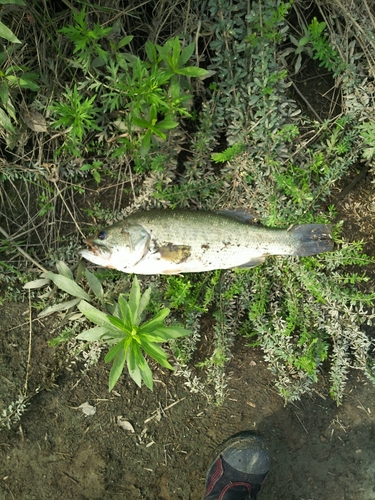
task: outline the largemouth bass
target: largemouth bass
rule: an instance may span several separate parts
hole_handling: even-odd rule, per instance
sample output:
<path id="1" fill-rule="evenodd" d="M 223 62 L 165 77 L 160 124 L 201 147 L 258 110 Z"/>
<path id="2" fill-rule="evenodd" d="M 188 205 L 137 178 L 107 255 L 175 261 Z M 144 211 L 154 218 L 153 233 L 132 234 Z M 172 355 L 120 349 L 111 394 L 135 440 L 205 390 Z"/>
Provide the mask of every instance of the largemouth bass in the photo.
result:
<path id="1" fill-rule="evenodd" d="M 89 261 L 95 264 L 129 273 L 150 275 L 155 274 L 178 274 L 190 272 L 200 272 L 238 267 L 250 268 L 260 264 L 270 255 L 291 256 L 308 256 L 332 250 L 333 244 L 329 225 L 319 224 L 309 224 L 293 226 L 290 230 L 265 228 L 248 222 L 241 212 L 221 212 L 178 210 L 164 209 L 136 213 L 107 228 L 100 230 L 94 238 L 85 240 L 89 249 L 80 249 L 80 254 Z"/>

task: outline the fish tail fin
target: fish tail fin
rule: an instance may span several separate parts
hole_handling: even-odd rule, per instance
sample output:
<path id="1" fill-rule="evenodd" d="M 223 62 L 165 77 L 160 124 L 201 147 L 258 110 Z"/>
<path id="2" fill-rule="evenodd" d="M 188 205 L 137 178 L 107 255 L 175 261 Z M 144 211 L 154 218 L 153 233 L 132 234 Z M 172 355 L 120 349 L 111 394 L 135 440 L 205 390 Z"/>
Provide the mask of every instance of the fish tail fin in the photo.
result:
<path id="1" fill-rule="evenodd" d="M 324 224 L 304 224 L 295 226 L 290 230 L 293 234 L 296 244 L 296 248 L 293 255 L 299 256 L 301 257 L 315 255 L 324 252 L 332 251 L 334 244 L 332 238 L 332 226 Z"/>

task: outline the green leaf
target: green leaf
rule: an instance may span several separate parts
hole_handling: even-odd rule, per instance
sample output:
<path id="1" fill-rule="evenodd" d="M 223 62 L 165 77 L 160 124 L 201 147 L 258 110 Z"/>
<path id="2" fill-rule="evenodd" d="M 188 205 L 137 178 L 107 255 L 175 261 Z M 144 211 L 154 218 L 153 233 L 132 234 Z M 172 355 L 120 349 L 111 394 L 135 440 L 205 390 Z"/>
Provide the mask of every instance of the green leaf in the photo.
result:
<path id="1" fill-rule="evenodd" d="M 120 330 L 124 333 L 131 333 L 131 330 L 130 332 L 125 330 L 124 320 L 123 322 L 123 320 L 119 318 L 114 316 L 108 315 L 108 319 L 111 323 L 114 326 L 119 330 Z"/>
<path id="2" fill-rule="evenodd" d="M 0 21 L 0 37 L 5 39 L 11 42 L 12 43 L 22 43 L 7 26 Z"/>
<path id="3" fill-rule="evenodd" d="M 152 104 L 149 111 L 150 120 L 149 121 L 151 125 L 154 125 L 156 123 L 158 115 L 158 109 L 157 105 L 153 104 Z"/>
<path id="4" fill-rule="evenodd" d="M 134 323 L 135 325 L 138 314 L 138 308 L 140 303 L 141 295 L 139 282 L 137 276 L 134 276 L 132 285 L 129 296 L 129 302 L 128 302 L 131 315 L 131 321 L 133 325 Z"/>
<path id="5" fill-rule="evenodd" d="M 150 342 L 165 342 L 169 340 L 178 338 L 189 335 L 193 332 L 190 330 L 188 330 L 182 327 L 175 326 L 167 327 L 161 326 L 153 329 L 151 332 L 143 333 L 139 332 L 139 335 L 142 341 L 144 339 Z"/>
<path id="6" fill-rule="evenodd" d="M 8 99 L 6 103 L 4 105 L 5 110 L 10 117 L 11 118 L 17 123 L 16 112 L 13 102 L 10 100 L 12 99 Z"/>
<path id="7" fill-rule="evenodd" d="M 173 368 L 170 364 L 167 359 L 167 355 L 163 349 L 156 344 L 146 343 L 141 343 L 141 346 L 146 353 L 152 358 L 158 362 L 161 365 L 172 370 L 173 370 Z"/>
<path id="8" fill-rule="evenodd" d="M 145 360 L 145 364 L 143 368 L 139 367 L 141 374 L 142 379 L 147 387 L 152 391 L 153 389 L 153 379 L 152 372 L 149 366 Z"/>
<path id="9" fill-rule="evenodd" d="M 106 309 L 110 314 L 119 318 L 121 317 L 120 309 L 118 304 L 117 302 L 113 303 L 114 302 L 108 302 L 110 303 L 106 303 Z"/>
<path id="10" fill-rule="evenodd" d="M 89 329 L 82 332 L 75 337 L 80 340 L 93 341 L 97 341 L 101 339 L 102 339 L 102 337 L 108 333 L 108 331 L 106 327 L 96 327 Z"/>
<path id="11" fill-rule="evenodd" d="M 125 348 L 123 348 L 116 357 L 111 368 L 109 378 L 109 391 L 111 391 L 117 382 L 123 370 L 126 358 L 126 353 L 124 349 Z"/>
<path id="12" fill-rule="evenodd" d="M 1 103 L 5 106 L 6 106 L 9 100 L 9 88 L 5 81 L 0 83 L 0 97 Z"/>
<path id="13" fill-rule="evenodd" d="M 82 171 L 88 171 L 92 169 L 92 165 L 90 164 L 85 164 L 81 166 L 80 169 Z"/>
<path id="14" fill-rule="evenodd" d="M 178 81 L 178 77 L 175 76 L 171 82 L 170 87 L 170 94 L 172 98 L 173 99 L 177 99 L 180 97 L 181 93 L 181 89 L 180 85 Z"/>
<path id="15" fill-rule="evenodd" d="M 136 362 L 135 354 L 133 350 L 131 344 L 130 346 L 127 353 L 127 365 L 129 373 L 129 374 L 136 384 L 141 388 L 142 378 L 141 372 Z"/>
<path id="16" fill-rule="evenodd" d="M 88 282 L 94 294 L 97 298 L 102 299 L 104 295 L 103 289 L 100 280 L 92 273 L 87 269 L 85 269 L 85 275 Z"/>
<path id="17" fill-rule="evenodd" d="M 138 118 L 133 116 L 132 121 L 136 126 L 143 128 L 147 128 L 148 129 L 151 125 L 151 123 L 144 119 Z"/>
<path id="18" fill-rule="evenodd" d="M 133 329 L 134 324 L 132 320 L 132 314 L 130 310 L 130 307 L 128 303 L 125 299 L 123 294 L 120 294 L 118 301 L 119 306 L 120 310 L 120 316 L 122 320 L 123 324 L 123 330 L 124 328 L 128 331 L 131 332 Z"/>
<path id="19" fill-rule="evenodd" d="M 38 318 L 42 318 L 54 313 L 60 311 L 72 308 L 80 302 L 80 299 L 74 299 L 72 300 L 50 306 L 45 309 L 40 313 L 38 314 Z"/>
<path id="20" fill-rule="evenodd" d="M 140 339 L 142 346 L 144 342 L 148 343 L 162 343 L 166 342 L 170 339 L 156 333 L 156 330 L 151 331 L 153 332 L 139 334 L 138 336 Z"/>
<path id="21" fill-rule="evenodd" d="M 298 43 L 298 46 L 303 46 L 307 44 L 308 43 L 309 43 L 311 37 L 310 33 L 308 33 L 300 39 Z"/>
<path id="22" fill-rule="evenodd" d="M 135 321 L 135 326 L 137 326 L 141 323 L 142 315 L 145 309 L 149 303 L 151 295 L 151 288 L 148 288 L 143 294 L 140 300 L 138 308 L 138 312 L 137 317 Z"/>
<path id="23" fill-rule="evenodd" d="M 152 133 L 150 129 L 145 133 L 145 134 L 142 140 L 140 150 L 140 155 L 144 157 L 145 157 L 149 150 L 150 150 L 151 144 L 151 137 Z"/>
<path id="24" fill-rule="evenodd" d="M 164 62 L 168 63 L 168 51 L 167 47 L 164 46 L 164 47 L 157 44 L 155 44 L 155 49 L 156 47 L 157 51 Z M 165 45 L 167 45 L 168 42 L 167 41 Z"/>
<path id="25" fill-rule="evenodd" d="M 194 67 L 187 67 L 176 70 L 176 73 L 179 74 L 190 77 L 199 77 L 207 75 L 208 71 L 202 68 Z"/>
<path id="26" fill-rule="evenodd" d="M 9 132 L 14 133 L 15 133 L 15 129 L 9 117 L 5 112 L 4 110 L 0 108 L 0 126 L 1 126 L 6 130 Z"/>
<path id="27" fill-rule="evenodd" d="M 92 173 L 93 177 L 97 184 L 100 184 L 101 180 L 101 176 L 99 172 L 97 170 L 93 170 Z"/>
<path id="28" fill-rule="evenodd" d="M 191 57 L 194 51 L 195 47 L 195 43 L 194 42 L 190 44 L 182 51 L 182 52 L 179 58 L 179 65 L 180 67 L 185 65 L 186 63 Z"/>
<path id="29" fill-rule="evenodd" d="M 23 75 L 19 78 L 18 83 L 20 87 L 34 91 L 38 91 L 41 87 L 34 81 L 39 75 L 36 73 L 28 73 Z"/>
<path id="30" fill-rule="evenodd" d="M 297 48 L 300 42 L 292 35 L 289 35 L 289 38 L 292 43 L 293 43 Z"/>
<path id="31" fill-rule="evenodd" d="M 153 385 L 153 380 L 152 373 L 146 360 L 142 353 L 138 344 L 133 341 L 131 348 L 134 354 L 135 359 L 135 363 L 138 367 L 141 373 L 142 379 L 147 387 L 152 391 Z"/>
<path id="32" fill-rule="evenodd" d="M 160 129 L 167 129 L 165 130 L 176 128 L 179 124 L 179 123 L 169 118 L 165 118 L 165 119 L 161 121 L 156 124 L 156 127 Z"/>
<path id="33" fill-rule="evenodd" d="M 48 279 L 55 283 L 56 286 L 62 290 L 74 296 L 84 300 L 91 301 L 91 299 L 87 293 L 76 283 L 72 280 L 64 276 L 50 272 L 47 272 L 42 275 Z"/>
<path id="34" fill-rule="evenodd" d="M 108 315 L 99 310 L 85 301 L 81 300 L 77 307 L 85 316 L 88 319 L 99 326 L 103 326 L 103 327 L 107 328 L 109 335 L 114 338 L 124 338 L 124 332 L 120 330 L 111 323 L 108 317 Z"/>
<path id="35" fill-rule="evenodd" d="M 171 70 L 165 69 L 159 69 L 159 67 L 156 74 L 157 82 L 158 86 L 160 87 L 167 83 L 169 80 L 175 76 L 175 72 Z M 167 107 L 169 107 L 168 102 L 166 101 L 160 101 Z M 158 89 L 156 89 L 157 93 Z M 164 93 L 163 95 L 166 97 Z"/>
<path id="36" fill-rule="evenodd" d="M 104 362 L 109 362 L 117 356 L 121 351 L 121 350 L 125 351 L 124 346 L 124 341 L 121 341 L 115 345 L 109 350 L 104 359 L 106 361 Z"/>
<path id="37" fill-rule="evenodd" d="M 117 49 L 119 49 L 129 44 L 134 37 L 132 36 L 134 35 L 128 35 L 120 40 L 117 45 Z"/>
<path id="38" fill-rule="evenodd" d="M 180 41 L 178 37 L 175 37 L 172 41 L 172 49 L 171 66 L 173 70 L 176 70 L 178 67 L 179 60 L 181 52 L 181 46 Z"/>
<path id="39" fill-rule="evenodd" d="M 159 137 L 164 140 L 166 139 L 166 134 L 159 129 L 158 126 L 155 126 L 152 131 L 154 135 Z"/>
<path id="40" fill-rule="evenodd" d="M 152 332 L 155 327 L 160 325 L 168 315 L 170 313 L 170 309 L 166 308 L 163 309 L 157 313 L 155 317 L 149 321 L 141 325 L 138 331 L 138 334 L 147 333 L 148 333 Z"/>
<path id="41" fill-rule="evenodd" d="M 155 45 L 150 41 L 147 41 L 145 45 L 145 50 L 148 58 L 151 63 L 156 64 L 157 62 L 157 54 Z"/>
<path id="42" fill-rule="evenodd" d="M 66 263 L 62 261 L 58 261 L 56 264 L 56 268 L 57 268 L 59 274 L 71 280 L 74 280 L 73 274 L 70 269 Z"/>
<path id="43" fill-rule="evenodd" d="M 28 282 L 22 287 L 25 289 L 37 289 L 42 287 L 51 282 L 50 281 L 50 280 L 43 278 L 41 279 L 39 279 Z"/>

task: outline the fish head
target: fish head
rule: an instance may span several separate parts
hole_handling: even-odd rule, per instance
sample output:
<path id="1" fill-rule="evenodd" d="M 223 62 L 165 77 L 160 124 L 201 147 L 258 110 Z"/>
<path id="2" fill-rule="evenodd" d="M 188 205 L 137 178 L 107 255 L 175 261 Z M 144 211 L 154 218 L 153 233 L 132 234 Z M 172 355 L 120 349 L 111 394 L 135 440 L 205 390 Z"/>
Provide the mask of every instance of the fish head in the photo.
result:
<path id="1" fill-rule="evenodd" d="M 105 267 L 127 272 L 144 257 L 149 248 L 150 236 L 149 232 L 139 224 L 126 221 L 122 221 L 113 225 L 98 231 L 94 238 L 89 238 L 84 241 L 89 248 L 79 250 L 80 255 L 92 263 Z"/>

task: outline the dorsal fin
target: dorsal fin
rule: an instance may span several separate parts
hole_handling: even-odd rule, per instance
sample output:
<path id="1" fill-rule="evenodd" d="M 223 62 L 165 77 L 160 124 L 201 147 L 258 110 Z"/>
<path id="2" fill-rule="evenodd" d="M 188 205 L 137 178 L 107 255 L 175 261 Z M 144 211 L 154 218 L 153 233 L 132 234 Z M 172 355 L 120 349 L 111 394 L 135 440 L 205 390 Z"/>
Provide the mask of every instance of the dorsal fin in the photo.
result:
<path id="1" fill-rule="evenodd" d="M 238 221 L 243 222 L 249 224 L 256 224 L 259 220 L 259 215 L 254 212 L 251 212 L 247 210 L 241 209 L 233 209 L 228 210 L 224 209 L 225 210 L 215 210 L 216 213 L 229 217 Z"/>

